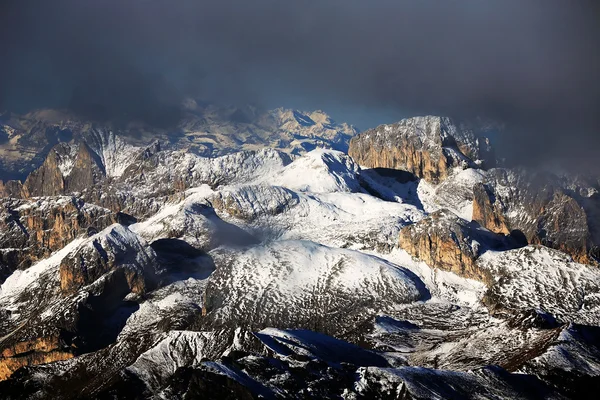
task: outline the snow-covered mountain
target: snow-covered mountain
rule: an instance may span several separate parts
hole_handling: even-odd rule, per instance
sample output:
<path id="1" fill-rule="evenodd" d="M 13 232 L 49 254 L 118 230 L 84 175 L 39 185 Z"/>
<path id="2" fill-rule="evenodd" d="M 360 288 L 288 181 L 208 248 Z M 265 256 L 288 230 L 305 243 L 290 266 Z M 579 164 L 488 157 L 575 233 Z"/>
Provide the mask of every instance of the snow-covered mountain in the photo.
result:
<path id="1" fill-rule="evenodd" d="M 23 182 L 6 183 L 3 190 L 0 230 L 0 394 L 5 398 L 345 398 L 436 399 L 457 398 L 584 398 L 600 379 L 600 271 L 597 266 L 597 185 L 556 177 L 532 178 L 528 172 L 493 168 L 491 147 L 479 133 L 440 117 L 418 117 L 363 133 L 351 141 L 349 154 L 324 147 L 296 153 L 313 139 L 336 143 L 348 127 L 335 127 L 325 114 L 276 110 L 263 117 L 281 127 L 263 138 L 290 137 L 291 141 L 275 148 L 246 141 L 241 151 L 210 158 L 181 147 L 169 148 L 156 142 L 137 146 L 108 131 L 90 129 L 86 137 L 53 146 L 44 162 Z M 213 107 L 188 103 L 188 112 L 209 115 Z M 197 121 L 186 132 L 198 132 L 215 122 Z M 243 113 L 227 119 L 247 128 Z"/>
<path id="2" fill-rule="evenodd" d="M 122 173 L 127 160 L 131 158 L 131 145 L 145 147 L 157 140 L 170 149 L 178 149 L 204 156 L 216 156 L 244 150 L 258 150 L 269 146 L 289 153 L 300 154 L 318 147 L 332 148 L 346 152 L 350 138 L 359 132 L 354 127 L 346 123 L 337 123 L 322 111 L 307 112 L 280 108 L 272 110 L 264 110 L 253 107 L 232 107 L 201 103 L 189 99 L 184 102 L 181 118 L 170 127 L 157 127 L 138 122 L 123 123 L 91 121 L 71 112 L 62 110 L 40 110 L 21 115 L 7 113 L 0 115 L 0 175 L 4 181 L 17 178 L 22 180 L 45 159 L 51 148 L 60 143 L 70 144 L 84 142 L 97 153 L 106 168 L 106 173 L 111 176 Z"/>

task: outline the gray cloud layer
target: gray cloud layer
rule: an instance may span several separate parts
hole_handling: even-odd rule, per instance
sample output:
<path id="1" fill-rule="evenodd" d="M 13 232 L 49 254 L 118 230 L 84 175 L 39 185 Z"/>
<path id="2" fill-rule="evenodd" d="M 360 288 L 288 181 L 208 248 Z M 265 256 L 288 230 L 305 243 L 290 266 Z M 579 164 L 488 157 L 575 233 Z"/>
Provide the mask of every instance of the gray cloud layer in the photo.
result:
<path id="1" fill-rule="evenodd" d="M 180 98 L 190 95 L 217 102 L 274 105 L 295 102 L 304 106 L 341 109 L 392 110 L 399 115 L 434 113 L 463 117 L 482 116 L 502 120 L 508 125 L 499 142 L 516 160 L 538 162 L 560 156 L 574 165 L 596 166 L 600 139 L 600 32 L 597 5 L 591 0 L 442 0 L 322 0 L 316 1 L 244 0 L 92 0 L 22 1 L 3 0 L 0 10 L 0 108 L 25 109 L 50 106 L 69 107 L 98 118 L 136 118 L 164 126 L 177 118 Z"/>

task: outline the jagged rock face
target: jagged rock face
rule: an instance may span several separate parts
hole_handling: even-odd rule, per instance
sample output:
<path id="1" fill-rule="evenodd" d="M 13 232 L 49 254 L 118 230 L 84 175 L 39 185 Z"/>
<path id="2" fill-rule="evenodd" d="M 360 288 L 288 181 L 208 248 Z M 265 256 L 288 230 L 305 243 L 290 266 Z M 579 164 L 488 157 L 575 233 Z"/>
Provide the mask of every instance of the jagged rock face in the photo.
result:
<path id="1" fill-rule="evenodd" d="M 0 356 L 0 381 L 8 379 L 15 371 L 24 366 L 44 364 L 59 361 L 67 360 L 74 357 L 72 352 L 66 350 L 58 337 L 51 337 L 47 338 L 39 338 L 29 341 L 21 342 L 8 347 L 4 348 Z"/>
<path id="2" fill-rule="evenodd" d="M 106 179 L 83 193 L 88 201 L 113 202 L 117 209 L 134 210 L 145 218 L 79 236 L 51 256 L 10 275 L 0 289 L 0 373 L 9 378 L 0 387 L 4 398 L 171 398 L 218 395 L 234 390 L 239 396 L 333 398 L 437 397 L 547 398 L 564 388 L 591 382 L 599 377 L 596 344 L 565 335 L 565 322 L 599 325 L 598 269 L 575 263 L 561 252 L 537 246 L 508 250 L 511 240 L 463 219 L 473 201 L 472 185 L 486 182 L 488 171 L 477 169 L 456 170 L 436 188 L 423 180 L 380 179 L 359 169 L 344 153 L 320 150 L 292 160 L 271 149 L 208 159 L 183 152 L 150 149 L 125 168 L 116 158 L 89 145 L 106 169 Z M 554 363 L 554 355 L 566 347 L 573 364 Z M 581 381 L 568 374 L 575 364 L 586 366 Z M 42 199 L 8 201 L 13 209 Z M 396 246 L 403 227 L 401 246 L 428 263 L 415 259 Z M 578 192 L 586 202 L 593 202 L 593 194 Z M 346 343 L 305 329 L 331 334 Z M 447 270 L 486 282 L 465 279 Z M 511 374 L 524 368 L 529 375 Z"/>
<path id="3" fill-rule="evenodd" d="M 115 214 L 106 209 L 85 203 L 81 200 L 73 197 L 46 197 L 30 200 L 19 200 L 1 199 L 2 209 L 0 215 L 0 260 L 7 268 L 11 272 L 17 269 L 24 269 L 30 266 L 32 262 L 48 256 L 53 252 L 62 248 L 78 236 L 85 235 L 90 231 L 101 230 L 115 222 L 118 218 Z M 0 282 L 4 281 L 6 274 L 0 276 Z"/>
<path id="4" fill-rule="evenodd" d="M 122 225 L 115 225 L 107 232 L 101 233 L 88 244 L 75 253 L 68 256 L 61 262 L 59 271 L 60 279 L 60 287 L 64 294 L 73 294 L 80 288 L 94 282 L 102 276 L 111 271 L 122 268 L 129 290 L 134 293 L 143 294 L 148 287 L 153 287 L 157 265 L 154 252 L 132 232 Z"/>
<path id="5" fill-rule="evenodd" d="M 0 193 L 8 196 L 29 198 L 35 196 L 67 194 L 77 193 L 88 202 L 100 205 L 115 212 L 124 211 L 138 218 L 146 218 L 155 213 L 163 204 L 183 198 L 183 192 L 190 187 L 205 184 L 216 186 L 238 182 L 248 182 L 290 163 L 290 155 L 271 149 L 242 152 L 211 159 L 180 151 L 162 151 L 157 141 L 145 148 L 127 145 L 111 132 L 103 134 L 93 130 L 88 133 L 89 146 L 85 141 L 72 145 L 61 143 L 53 148 L 41 167 L 30 174 L 20 191 L 18 182 L 11 181 L 0 188 Z"/>
<path id="6" fill-rule="evenodd" d="M 212 157 L 233 153 L 242 150 L 255 150 L 265 147 L 277 148 L 289 153 L 301 154 L 319 147 L 332 148 L 343 151 L 347 150 L 349 138 L 358 133 L 354 127 L 345 123 L 337 123 L 322 111 L 306 112 L 285 109 L 261 110 L 251 107 L 239 108 L 197 103 L 189 98 L 185 103 L 176 129 L 163 129 L 134 122 L 128 124 L 92 121 L 64 110 L 39 110 L 23 115 L 6 113 L 0 116 L 0 151 L 3 155 L 0 165 L 0 174 L 9 179 L 24 179 L 37 166 L 41 164 L 51 148 L 60 143 L 79 143 L 83 140 L 98 155 L 108 176 L 119 176 L 135 156 L 130 156 L 131 144 L 143 148 L 155 140 L 170 143 L 173 148 Z"/>
<path id="7" fill-rule="evenodd" d="M 488 187 L 481 183 L 477 183 L 473 188 L 473 205 L 472 220 L 477 222 L 491 231 L 497 233 L 508 234 L 510 231 L 506 218 L 501 208 L 500 202 L 496 202 L 495 198 Z"/>
<path id="8" fill-rule="evenodd" d="M 25 193 L 23 191 L 23 185 L 20 181 L 10 180 L 5 183 L 0 179 L 0 198 L 21 198 L 25 197 Z"/>
<path id="9" fill-rule="evenodd" d="M 34 196 L 52 196 L 62 194 L 65 192 L 65 183 L 61 169 L 59 168 L 60 158 L 59 152 L 55 151 L 51 151 L 46 158 L 41 167 L 31 173 L 26 180 L 24 184 L 24 191 L 27 197 Z"/>
<path id="10" fill-rule="evenodd" d="M 104 177 L 103 167 L 96 155 L 84 142 L 77 145 L 59 144 L 51 150 L 41 167 L 30 174 L 24 184 L 24 191 L 27 197 L 48 196 L 73 193 L 93 186 L 101 181 Z"/>
<path id="11" fill-rule="evenodd" d="M 477 227 L 460 218 L 447 210 L 439 210 L 428 217 L 414 224 L 406 226 L 400 231 L 399 246 L 413 256 L 425 261 L 430 266 L 455 273 L 466 278 L 479 280 L 485 283 L 490 283 L 490 275 L 484 270 L 478 267 L 476 260 L 487 247 L 501 247 L 504 243 L 503 238 L 496 238 L 484 232 L 477 232 Z"/>
<path id="12" fill-rule="evenodd" d="M 374 129 L 368 130 L 351 139 L 348 153 L 359 165 L 371 168 L 388 168 L 408 171 L 425 180 L 432 183 L 439 183 L 447 177 L 451 168 L 482 165 L 485 157 L 487 167 L 494 164 L 488 140 L 484 138 L 478 138 L 471 130 L 455 126 L 450 119 L 446 118 L 429 116 L 406 119 L 391 125 L 382 125 Z"/>
<path id="13" fill-rule="evenodd" d="M 77 154 L 74 160 L 74 164 L 72 169 L 65 179 L 65 189 L 67 193 L 78 192 L 90 187 L 92 187 L 102 181 L 105 176 L 104 165 L 97 159 L 97 155 L 84 143 L 81 143 L 78 147 Z"/>
<path id="14" fill-rule="evenodd" d="M 473 219 L 491 231 L 501 233 L 519 231 L 531 244 L 540 244 L 564 251 L 572 256 L 577 261 L 583 263 L 595 263 L 600 255 L 599 247 L 593 236 L 598 224 L 594 219 L 594 211 L 599 203 L 594 195 L 586 197 L 564 188 L 557 177 L 539 174 L 529 174 L 525 172 L 502 169 L 495 169 L 488 172 L 486 182 L 474 186 Z"/>
<path id="15" fill-rule="evenodd" d="M 116 224 L 88 238 L 79 238 L 48 259 L 41 261 L 15 278 L 11 277 L 0 293 L 3 304 L 10 304 L 9 311 L 0 322 L 0 334 L 11 333 L 0 337 L 0 380 L 9 377 L 17 368 L 68 359 L 86 352 L 98 350 L 112 343 L 125 323 L 128 316 L 139 307 L 127 299 L 127 296 L 141 295 L 156 287 L 159 266 L 156 254 L 143 240 L 123 226 Z"/>
<path id="16" fill-rule="evenodd" d="M 266 329 L 254 334 L 259 347 L 256 352 L 233 351 L 219 357 L 207 356 L 215 349 L 214 342 L 217 337 L 211 332 L 173 331 L 137 359 L 135 363 L 98 388 L 80 392 L 80 397 L 93 393 L 96 398 L 112 398 L 116 394 L 123 399 L 135 399 L 139 397 L 241 399 L 264 398 L 337 398 L 358 399 L 365 398 L 388 399 L 414 399 L 448 398 L 465 399 L 494 398 L 564 398 L 551 392 L 550 385 L 533 376 L 516 376 L 499 367 L 478 368 L 470 372 L 447 371 L 405 366 L 390 366 L 383 353 L 376 353 L 326 336 L 303 330 L 288 330 Z M 32 392 L 35 388 L 20 377 L 1 387 L 9 400 Z M 62 376 L 48 381 L 39 391 L 43 393 L 52 393 L 62 398 L 76 398 L 76 394 L 68 391 L 68 385 L 60 386 Z M 40 371 L 39 383 L 47 375 Z"/>

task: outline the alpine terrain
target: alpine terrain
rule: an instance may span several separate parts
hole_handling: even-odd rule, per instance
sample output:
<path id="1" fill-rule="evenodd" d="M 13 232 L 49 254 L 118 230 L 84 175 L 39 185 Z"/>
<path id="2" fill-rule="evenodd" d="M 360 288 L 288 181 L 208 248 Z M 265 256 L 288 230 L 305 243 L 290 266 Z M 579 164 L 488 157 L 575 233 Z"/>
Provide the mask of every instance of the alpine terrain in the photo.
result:
<path id="1" fill-rule="evenodd" d="M 359 132 L 352 125 L 335 122 L 323 112 L 224 107 L 188 100 L 178 126 L 163 128 L 93 122 L 66 111 L 42 110 L 23 115 L 5 113 L 0 116 L 0 363 L 0 397 L 4 399 L 257 399 L 539 399 L 596 398 L 600 385 L 600 177 L 504 166 L 481 125 L 435 116 L 420 116 Z"/>

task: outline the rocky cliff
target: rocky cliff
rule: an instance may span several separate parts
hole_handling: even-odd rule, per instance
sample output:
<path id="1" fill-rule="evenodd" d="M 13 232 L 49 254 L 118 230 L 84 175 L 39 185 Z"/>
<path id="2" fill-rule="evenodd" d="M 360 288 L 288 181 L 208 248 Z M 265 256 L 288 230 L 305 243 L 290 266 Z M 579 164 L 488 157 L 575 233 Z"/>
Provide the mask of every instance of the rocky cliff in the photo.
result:
<path id="1" fill-rule="evenodd" d="M 5 183 L 0 179 L 0 198 L 22 198 L 27 196 L 23 191 L 23 187 L 22 182 L 14 180 L 10 180 Z"/>
<path id="2" fill-rule="evenodd" d="M 17 370 L 22 367 L 33 365 L 45 364 L 57 361 L 61 361 L 73 358 L 73 354 L 58 337 L 51 337 L 47 338 L 38 338 L 30 341 L 20 342 L 8 347 L 4 348 L 0 356 L 0 381 L 6 380 Z"/>
<path id="3" fill-rule="evenodd" d="M 172 398 L 230 393 L 256 397 L 381 398 L 411 397 L 420 398 L 581 398 L 581 391 L 599 378 L 600 346 L 594 336 L 600 323 L 600 269 L 575 262 L 564 252 L 582 248 L 581 236 L 596 240 L 596 186 L 560 178 L 494 178 L 499 170 L 487 170 L 475 137 L 436 119 L 416 128 L 412 141 L 413 169 L 422 179 L 395 171 L 361 169 L 344 153 L 321 149 L 296 157 L 269 148 L 208 159 L 186 151 L 147 148 L 132 149 L 102 135 L 83 148 L 74 145 L 55 151 L 44 172 L 30 179 L 40 191 L 49 190 L 58 170 L 65 190 L 77 190 L 78 195 L 3 199 L 0 268 L 8 275 L 0 287 L 0 381 L 0 392 L 4 398 Z M 319 115 L 288 116 L 319 131 Z M 527 243 L 542 239 L 562 251 Z M 480 222 L 499 233 L 490 232 L 469 218 L 472 212 Z M 76 175 L 78 182 L 96 183 L 83 189 L 70 181 Z M 442 155 L 445 164 L 421 162 Z M 116 210 L 129 211 L 140 219 L 126 218 Z M 537 228 L 536 236 L 526 237 L 529 226 Z M 431 141 L 421 127 L 439 139 Z"/>
<path id="4" fill-rule="evenodd" d="M 501 248 L 507 245 L 505 238 L 499 236 L 497 237 L 479 229 L 476 224 L 470 223 L 460 218 L 447 210 L 440 210 L 430 215 L 426 218 L 414 224 L 406 226 L 400 231 L 399 246 L 413 256 L 422 260 L 432 267 L 455 273 L 466 278 L 479 280 L 487 284 L 491 283 L 491 278 L 489 273 L 478 266 L 476 261 L 483 251 L 490 248 Z"/>
<path id="5" fill-rule="evenodd" d="M 502 169 L 495 169 L 488 172 L 486 182 L 476 184 L 474 188 L 473 213 L 472 219 L 491 231 L 501 233 L 516 232 L 525 237 L 529 243 L 540 244 L 564 251 L 572 256 L 577 261 L 583 263 L 596 263 L 600 255 L 600 249 L 597 235 L 598 223 L 595 217 L 600 203 L 596 188 L 592 187 L 580 193 L 566 187 L 558 177 L 549 174 L 531 173 Z"/>
<path id="6" fill-rule="evenodd" d="M 156 257 L 153 250 L 149 248 L 139 237 L 121 225 L 115 225 L 92 238 L 91 242 L 63 259 L 59 268 L 60 286 L 63 293 L 67 295 L 75 293 L 81 288 L 95 282 L 101 277 L 118 269 L 122 270 L 122 274 L 125 279 L 128 292 L 143 294 L 148 287 L 152 287 L 156 282 L 156 270 L 157 266 Z"/>
<path id="7" fill-rule="evenodd" d="M 41 167 L 31 173 L 24 182 L 23 189 L 26 197 L 51 196 L 76 192 L 92 187 L 100 182 L 105 176 L 104 167 L 98 159 L 97 155 L 90 149 L 86 142 L 75 145 L 59 144 L 51 150 Z"/>
<path id="8" fill-rule="evenodd" d="M 88 204 L 77 198 L 66 197 L 45 197 L 28 200 L 0 199 L 0 262 L 5 265 L 0 276 L 0 283 L 15 269 L 26 269 L 35 261 L 49 256 L 52 252 L 61 249 L 77 237 L 102 229 L 117 221 L 117 215 L 104 208 Z"/>
<path id="9" fill-rule="evenodd" d="M 376 128 L 368 130 L 352 138 L 350 142 L 348 153 L 359 165 L 370 168 L 387 168 L 408 171 L 429 182 L 436 183 L 443 181 L 454 167 L 465 168 L 469 166 L 493 166 L 495 162 L 488 139 L 478 136 L 471 130 L 464 127 L 457 126 L 448 118 L 429 116 L 411 118 L 389 125 L 382 125 Z"/>
<path id="10" fill-rule="evenodd" d="M 0 337 L 0 380 L 6 379 L 20 367 L 42 364 L 63 360 L 106 346 L 113 340 L 128 316 L 137 308 L 125 299 L 129 296 L 139 296 L 156 287 L 159 264 L 155 253 L 147 243 L 122 225 L 115 224 L 87 238 L 79 238 L 48 259 L 39 262 L 21 275 L 3 285 L 0 297 L 10 310 L 2 309 L 3 318 L 0 322 L 0 335 L 7 332 L 11 333 Z"/>

